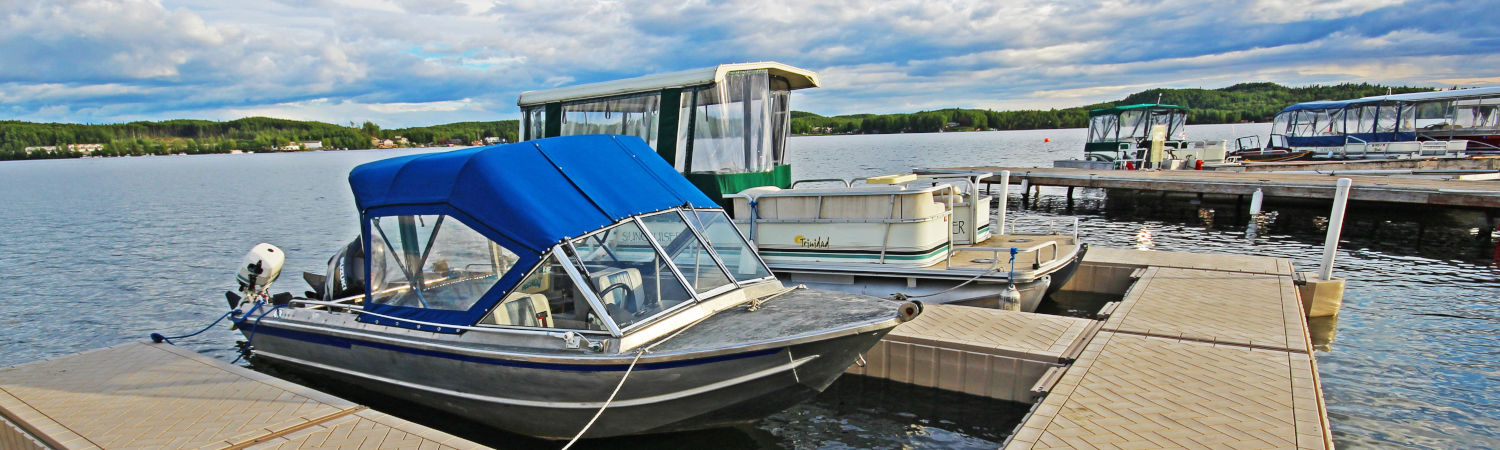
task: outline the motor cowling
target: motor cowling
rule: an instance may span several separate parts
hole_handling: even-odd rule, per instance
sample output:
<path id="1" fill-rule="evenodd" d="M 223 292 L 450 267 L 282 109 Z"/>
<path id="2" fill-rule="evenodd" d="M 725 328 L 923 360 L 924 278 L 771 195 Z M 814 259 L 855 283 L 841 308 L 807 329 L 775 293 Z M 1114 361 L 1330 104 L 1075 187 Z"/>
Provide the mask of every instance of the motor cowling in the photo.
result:
<path id="1" fill-rule="evenodd" d="M 245 294 L 246 300 L 264 296 L 273 282 L 278 278 L 285 262 L 285 255 L 283 251 L 275 246 L 267 243 L 260 243 L 253 247 L 240 265 L 236 277 L 241 292 Z"/>

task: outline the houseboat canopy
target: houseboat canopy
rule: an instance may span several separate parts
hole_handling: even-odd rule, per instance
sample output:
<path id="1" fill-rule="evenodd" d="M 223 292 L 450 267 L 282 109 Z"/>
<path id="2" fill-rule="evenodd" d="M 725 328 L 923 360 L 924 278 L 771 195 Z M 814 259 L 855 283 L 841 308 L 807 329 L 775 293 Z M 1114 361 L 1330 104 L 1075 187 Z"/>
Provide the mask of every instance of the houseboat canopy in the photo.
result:
<path id="1" fill-rule="evenodd" d="M 414 293 L 441 283 L 432 272 L 461 273 L 465 276 L 443 276 L 444 280 L 486 280 L 442 304 L 431 295 L 408 302 L 381 302 L 378 298 L 367 304 L 361 320 L 386 323 L 380 316 L 442 324 L 473 325 L 529 272 L 525 270 L 537 266 L 555 244 L 579 237 L 637 215 L 679 207 L 714 208 L 718 206 L 658 158 L 644 142 L 636 137 L 598 135 L 569 137 L 400 157 L 359 165 L 348 176 L 361 215 L 371 294 L 380 292 L 380 280 L 403 276 L 397 284 Z M 432 256 L 450 251 L 444 258 Z"/>
<path id="2" fill-rule="evenodd" d="M 624 79 L 524 92 L 519 96 L 518 105 L 523 108 L 546 103 L 608 97 L 657 91 L 668 88 L 680 88 L 723 83 L 731 72 L 755 70 L 766 70 L 769 75 L 786 79 L 790 90 L 819 87 L 820 83 L 817 73 L 777 62 L 753 62 L 749 63 L 722 64 L 716 66 Z"/>
<path id="3" fill-rule="evenodd" d="M 1281 138 L 1288 147 L 1336 147 L 1351 142 L 1368 143 L 1419 141 L 1419 134 L 1431 139 L 1490 135 L 1500 131 L 1500 87 L 1480 88 L 1373 96 L 1349 100 L 1305 102 L 1288 106 L 1275 116 L 1272 129 L 1273 145 Z"/>
<path id="4" fill-rule="evenodd" d="M 1115 152 L 1120 142 L 1138 143 L 1149 138 L 1152 126 L 1159 124 L 1167 127 L 1167 141 L 1181 141 L 1185 139 L 1185 129 L 1187 112 L 1191 109 L 1182 106 L 1163 104 L 1136 104 L 1089 110 L 1090 122 L 1086 152 Z"/>

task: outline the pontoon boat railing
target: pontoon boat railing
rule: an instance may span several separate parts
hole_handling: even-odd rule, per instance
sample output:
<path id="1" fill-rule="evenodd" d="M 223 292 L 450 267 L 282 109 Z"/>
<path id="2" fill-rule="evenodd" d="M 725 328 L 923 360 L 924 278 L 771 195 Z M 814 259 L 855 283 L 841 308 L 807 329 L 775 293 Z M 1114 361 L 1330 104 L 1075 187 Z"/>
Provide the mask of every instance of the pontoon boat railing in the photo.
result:
<path id="1" fill-rule="evenodd" d="M 839 178 L 821 178 L 817 179 L 808 179 L 793 181 L 791 185 L 792 190 L 796 188 L 798 184 L 804 183 L 825 182 L 838 182 L 843 183 L 844 187 L 852 187 L 852 181 Z"/>
<path id="2" fill-rule="evenodd" d="M 1032 246 L 1023 248 L 1017 247 L 965 247 L 955 248 L 950 254 L 950 260 L 952 255 L 962 252 L 989 252 L 992 256 L 998 265 L 1002 253 L 1008 254 L 1014 248 L 1019 253 L 1034 252 L 1034 258 L 1033 270 L 1040 268 L 1043 262 L 1041 249 L 1050 247 L 1052 251 L 1051 257 L 1046 261 L 1053 261 L 1058 259 L 1060 255 L 1060 247 L 1056 241 L 1045 241 Z"/>
<path id="3" fill-rule="evenodd" d="M 1344 147 L 1340 149 L 1341 156 L 1347 159 L 1349 155 L 1348 149 L 1349 141 L 1353 140 L 1363 144 L 1362 149 L 1360 153 L 1360 157 L 1368 156 L 1370 144 L 1369 142 L 1355 136 L 1345 135 L 1345 142 Z"/>

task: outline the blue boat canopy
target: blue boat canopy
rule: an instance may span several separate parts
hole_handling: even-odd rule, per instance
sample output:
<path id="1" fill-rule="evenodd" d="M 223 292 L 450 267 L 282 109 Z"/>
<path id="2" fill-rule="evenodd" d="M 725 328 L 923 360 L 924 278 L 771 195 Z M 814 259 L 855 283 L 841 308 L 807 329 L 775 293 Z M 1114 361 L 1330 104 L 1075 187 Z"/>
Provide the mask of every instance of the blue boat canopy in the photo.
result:
<path id="1" fill-rule="evenodd" d="M 611 225 L 637 215 L 679 207 L 718 209 L 717 205 L 672 168 L 637 136 L 580 135 L 393 158 L 356 166 L 348 178 L 361 216 L 366 255 L 384 239 L 395 239 L 372 230 L 380 217 L 438 215 L 451 217 L 514 253 L 514 267 L 529 268 L 538 264 L 553 245 Z M 509 270 L 484 291 L 474 302 L 447 309 L 367 302 L 360 320 L 432 330 L 396 319 L 465 326 L 475 323 L 526 275 L 527 270 Z M 384 270 L 413 270 L 409 268 L 373 268 L 376 274 Z M 365 274 L 372 274 L 372 261 L 366 262 Z M 433 331 L 457 331 L 443 326 Z"/>
<path id="2" fill-rule="evenodd" d="M 351 171 L 349 179 L 358 208 L 364 218 L 408 214 L 443 214 L 455 212 L 474 221 L 469 225 L 498 242 L 515 244 L 539 254 L 568 237 L 576 237 L 634 215 L 687 205 L 697 208 L 719 208 L 716 204 L 661 159 L 642 139 L 632 136 L 586 135 L 551 138 L 438 153 L 405 156 L 362 164 Z"/>

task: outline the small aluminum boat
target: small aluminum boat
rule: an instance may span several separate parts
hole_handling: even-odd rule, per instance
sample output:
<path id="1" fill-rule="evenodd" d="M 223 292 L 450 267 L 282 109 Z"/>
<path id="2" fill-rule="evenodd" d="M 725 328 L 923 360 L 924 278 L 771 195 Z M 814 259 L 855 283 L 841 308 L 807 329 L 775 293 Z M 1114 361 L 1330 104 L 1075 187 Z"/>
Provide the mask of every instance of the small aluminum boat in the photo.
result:
<path id="1" fill-rule="evenodd" d="M 770 271 L 722 209 L 657 156 L 639 137 L 584 135 L 394 158 L 356 166 L 349 179 L 360 214 L 362 235 L 330 260 L 327 276 L 307 275 L 314 288 L 303 298 L 265 295 L 280 270 L 280 253 L 265 243 L 253 250 L 240 272 L 242 314 L 234 316 L 255 358 L 364 387 L 371 391 L 445 410 L 512 432 L 546 438 L 599 437 L 698 429 L 756 420 L 820 393 L 893 327 L 920 314 L 920 304 L 784 286 Z"/>

